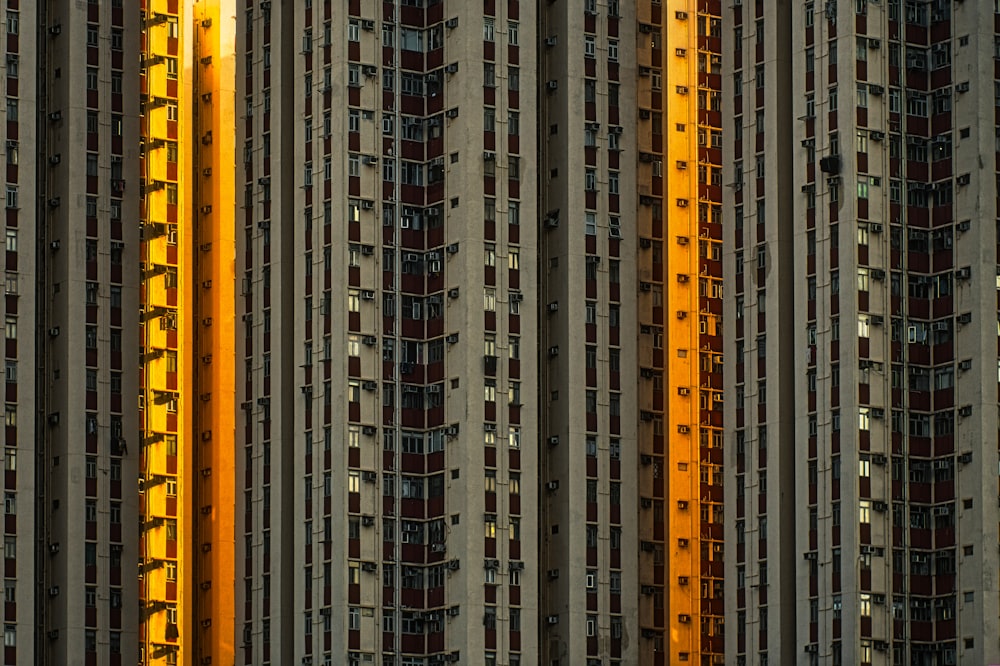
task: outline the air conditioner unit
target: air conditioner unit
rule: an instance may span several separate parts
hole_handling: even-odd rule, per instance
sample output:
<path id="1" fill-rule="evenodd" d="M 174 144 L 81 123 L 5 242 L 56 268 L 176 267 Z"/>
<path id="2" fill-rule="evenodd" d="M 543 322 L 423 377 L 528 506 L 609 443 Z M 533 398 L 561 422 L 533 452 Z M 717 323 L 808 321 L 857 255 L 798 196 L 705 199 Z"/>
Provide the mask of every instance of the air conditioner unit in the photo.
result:
<path id="1" fill-rule="evenodd" d="M 362 29 L 366 31 L 373 31 L 375 28 L 375 20 L 362 20 Z"/>
<path id="2" fill-rule="evenodd" d="M 648 498 L 641 498 L 640 503 L 641 507 L 647 509 L 652 507 L 653 503 L 652 499 Z"/>
<path id="3" fill-rule="evenodd" d="M 554 301 L 549 303 L 548 302 L 547 309 L 550 313 L 558 311 L 559 307 L 558 301 Z"/>
<path id="4" fill-rule="evenodd" d="M 869 232 L 877 234 L 883 232 L 883 227 L 882 223 L 875 222 L 871 222 L 869 225 Z"/>
<path id="5" fill-rule="evenodd" d="M 445 67 L 445 71 L 450 74 L 458 73 L 459 67 L 458 63 L 450 63 Z"/>
<path id="6" fill-rule="evenodd" d="M 971 267 L 964 267 L 956 270 L 955 273 L 955 280 L 967 280 L 971 278 Z"/>
<path id="7" fill-rule="evenodd" d="M 460 296 L 459 295 L 460 292 L 458 287 L 455 287 L 448 290 L 448 297 L 452 299 L 456 299 Z"/>
<path id="8" fill-rule="evenodd" d="M 448 561 L 445 565 L 448 570 L 454 571 L 460 569 L 460 561 L 457 559 L 453 559 Z M 458 606 L 452 608 L 454 608 L 456 612 L 453 614 L 457 615 Z M 449 609 L 449 614 L 451 614 L 450 611 L 452 609 Z"/>
<path id="9" fill-rule="evenodd" d="M 373 391 L 377 389 L 377 382 L 373 381 L 365 381 L 362 385 L 363 389 L 369 391 Z"/>
<path id="10" fill-rule="evenodd" d="M 454 119 L 458 117 L 459 113 L 459 109 L 456 107 L 446 110 L 445 115 L 450 119 Z"/>
<path id="11" fill-rule="evenodd" d="M 956 229 L 960 232 L 968 232 L 971 228 L 971 222 L 968 220 L 963 220 L 956 224 Z"/>
<path id="12" fill-rule="evenodd" d="M 367 436 L 374 436 L 377 432 L 376 427 L 372 426 L 362 426 L 362 433 Z"/>
<path id="13" fill-rule="evenodd" d="M 962 313 L 956 317 L 956 321 L 960 324 L 967 324 L 971 323 L 972 319 L 972 313 Z"/>
<path id="14" fill-rule="evenodd" d="M 971 452 L 965 452 L 958 455 L 957 459 L 959 463 L 964 464 L 968 464 L 972 462 L 973 456 Z"/>
<path id="15" fill-rule="evenodd" d="M 546 489 L 550 491 L 554 491 L 559 488 L 559 484 L 558 480 L 554 480 L 546 483 Z"/>
<path id="16" fill-rule="evenodd" d="M 559 444 L 561 438 L 557 435 L 553 435 L 549 437 L 548 437 L 547 441 L 550 446 L 554 446 Z"/>
<path id="17" fill-rule="evenodd" d="M 885 512 L 888 508 L 888 504 L 883 501 L 876 501 L 872 503 L 872 507 L 875 511 L 880 512 Z"/>
<path id="18" fill-rule="evenodd" d="M 446 552 L 446 545 L 442 543 L 431 544 L 431 553 L 442 553 Z"/>
<path id="19" fill-rule="evenodd" d="M 972 366 L 972 361 L 969 359 L 965 359 L 960 361 L 958 365 L 959 370 L 964 371 L 971 370 Z"/>
<path id="20" fill-rule="evenodd" d="M 363 336 L 362 341 L 364 345 L 369 346 L 373 346 L 377 344 L 377 337 L 372 335 L 366 335 L 368 336 Z"/>
<path id="21" fill-rule="evenodd" d="M 678 617 L 678 622 L 682 624 L 686 624 L 691 622 L 691 616 L 687 614 L 679 614 Z"/>
<path id="22" fill-rule="evenodd" d="M 376 572 L 378 568 L 377 564 L 374 562 L 362 562 L 361 567 L 363 571 L 368 572 Z"/>
<path id="23" fill-rule="evenodd" d="M 970 84 L 967 80 L 966 82 L 960 82 L 955 85 L 955 91 L 959 93 L 965 93 L 969 92 L 970 88 Z"/>
<path id="24" fill-rule="evenodd" d="M 681 386 L 683 387 L 678 387 L 677 391 L 679 395 L 684 396 L 689 396 L 691 392 L 690 388 Z"/>
<path id="25" fill-rule="evenodd" d="M 361 294 L 363 300 L 371 301 L 375 299 L 375 292 L 372 290 L 363 290 Z"/>
<path id="26" fill-rule="evenodd" d="M 873 454 L 871 458 L 871 462 L 877 465 L 885 465 L 887 462 L 887 457 L 883 454 Z"/>
<path id="27" fill-rule="evenodd" d="M 547 624 L 550 625 L 554 625 L 558 624 L 559 620 L 559 616 L 554 614 L 552 615 L 548 615 L 546 619 Z"/>
<path id="28" fill-rule="evenodd" d="M 361 476 L 365 482 L 374 483 L 378 480 L 378 476 L 377 472 L 373 471 L 363 471 Z"/>
<path id="29" fill-rule="evenodd" d="M 486 161 L 494 161 L 496 158 L 496 153 L 493 151 L 488 151 L 488 150 L 483 152 L 483 159 Z"/>
<path id="30" fill-rule="evenodd" d="M 452 17 L 447 20 L 445 24 L 447 28 L 452 29 L 457 28 L 460 20 L 456 17 Z"/>
<path id="31" fill-rule="evenodd" d="M 458 342 L 459 340 L 459 334 L 455 333 L 447 335 L 446 337 L 446 341 L 450 344 L 454 344 Z"/>
<path id="32" fill-rule="evenodd" d="M 967 417 L 972 415 L 972 405 L 964 405 L 958 409 L 958 414 L 963 417 Z"/>
<path id="33" fill-rule="evenodd" d="M 879 49 L 881 46 L 881 41 L 876 38 L 869 38 L 868 43 L 868 48 L 873 49 Z"/>
<path id="34" fill-rule="evenodd" d="M 689 434 L 690 432 L 690 427 L 687 425 L 678 425 L 677 428 L 678 433 L 683 434 Z"/>

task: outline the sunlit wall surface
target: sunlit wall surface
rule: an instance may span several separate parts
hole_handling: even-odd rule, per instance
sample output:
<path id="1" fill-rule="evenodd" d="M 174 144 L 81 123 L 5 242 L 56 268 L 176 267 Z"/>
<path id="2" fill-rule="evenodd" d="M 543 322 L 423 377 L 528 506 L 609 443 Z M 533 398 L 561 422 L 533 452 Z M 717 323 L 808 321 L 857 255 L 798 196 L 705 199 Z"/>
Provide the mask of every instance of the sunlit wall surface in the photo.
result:
<path id="1" fill-rule="evenodd" d="M 722 421 L 721 142 L 721 20 L 719 2 L 678 2 L 667 4 L 640 2 L 637 65 L 640 139 L 638 149 L 639 224 L 640 426 L 641 541 L 640 546 L 642 663 L 723 663 Z"/>
<path id="2" fill-rule="evenodd" d="M 142 99 L 143 103 L 142 310 L 143 389 L 140 402 L 143 432 L 141 498 L 143 513 L 140 582 L 143 613 L 142 635 L 144 663 L 202 663 L 232 660 L 233 618 L 233 328 L 233 129 L 233 16 L 220 2 L 181 3 L 176 0 L 151 0 L 143 6 Z"/>

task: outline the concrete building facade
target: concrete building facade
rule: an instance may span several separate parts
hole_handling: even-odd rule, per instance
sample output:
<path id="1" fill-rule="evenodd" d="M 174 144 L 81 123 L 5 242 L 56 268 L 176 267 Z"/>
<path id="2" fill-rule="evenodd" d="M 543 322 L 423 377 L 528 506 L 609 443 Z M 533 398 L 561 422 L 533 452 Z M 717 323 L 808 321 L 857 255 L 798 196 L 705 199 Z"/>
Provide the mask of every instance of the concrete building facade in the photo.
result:
<path id="1" fill-rule="evenodd" d="M 244 189 L 236 268 L 241 287 L 237 393 L 244 421 L 238 429 L 237 663 L 439 663 L 462 660 L 508 664 L 533 663 L 538 649 L 538 515 L 531 508 L 538 502 L 537 296 L 535 71 L 521 51 L 536 42 L 534 6 L 529 3 L 349 3 L 264 4 L 238 11 L 238 99 L 247 103 L 237 131 L 243 157 L 237 187 Z"/>
<path id="2" fill-rule="evenodd" d="M 140 183 L 130 175 L 138 171 L 138 67 L 138 8 L 126 3 L 7 2 L 6 7 L 6 236 L 7 406 L 6 475 L 5 662 L 10 663 L 64 664 L 133 663 L 137 659 L 138 596 L 134 570 L 138 550 L 132 527 L 138 523 L 136 487 L 140 446 L 135 405 L 139 375 L 134 360 L 139 294 L 137 275 L 139 252 L 138 207 Z"/>
<path id="3" fill-rule="evenodd" d="M 726 38 L 727 103 L 725 205 L 734 212 L 732 231 L 727 231 L 725 275 L 729 287 L 726 353 L 734 371 L 727 374 L 727 509 L 732 506 L 727 567 L 727 655 L 735 663 L 929 664 L 988 663 L 997 660 L 997 394 L 994 386 L 997 243 L 994 73 L 989 64 L 997 31 L 993 5 L 934 2 L 855 2 L 743 4 L 732 7 Z"/>

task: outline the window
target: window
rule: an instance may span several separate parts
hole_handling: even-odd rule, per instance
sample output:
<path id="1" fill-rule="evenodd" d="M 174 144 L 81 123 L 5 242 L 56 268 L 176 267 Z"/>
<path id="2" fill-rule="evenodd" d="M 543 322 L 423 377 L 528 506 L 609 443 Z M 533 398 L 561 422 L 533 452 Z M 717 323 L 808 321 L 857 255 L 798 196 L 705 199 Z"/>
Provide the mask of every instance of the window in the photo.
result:
<path id="1" fill-rule="evenodd" d="M 508 44 L 512 46 L 518 46 L 518 23 L 514 22 L 508 22 Z"/>
<path id="2" fill-rule="evenodd" d="M 584 48 L 584 53 L 586 58 L 594 58 L 596 55 L 596 41 L 594 36 L 590 35 L 585 35 Z"/>
<path id="3" fill-rule="evenodd" d="M 494 20 L 491 18 L 485 18 L 483 28 L 483 37 L 484 41 L 491 42 L 495 41 L 495 29 Z"/>

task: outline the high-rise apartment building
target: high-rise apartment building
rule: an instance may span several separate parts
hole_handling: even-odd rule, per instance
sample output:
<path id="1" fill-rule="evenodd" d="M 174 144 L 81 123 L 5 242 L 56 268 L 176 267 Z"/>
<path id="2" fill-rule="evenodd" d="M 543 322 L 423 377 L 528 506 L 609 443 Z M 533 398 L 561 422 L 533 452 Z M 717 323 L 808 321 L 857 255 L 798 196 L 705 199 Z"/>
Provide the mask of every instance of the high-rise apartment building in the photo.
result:
<path id="1" fill-rule="evenodd" d="M 142 367 L 139 412 L 142 441 L 139 489 L 141 520 L 140 554 L 141 662 L 150 664 L 213 663 L 232 661 L 233 648 L 234 486 L 235 338 L 234 329 L 234 144 L 235 24 L 232 4 L 224 1 L 145 0 L 141 6 L 142 47 L 141 92 L 142 189 L 141 320 L 139 335 Z"/>
<path id="2" fill-rule="evenodd" d="M 540 3 L 540 132 L 539 178 L 543 208 L 537 225 L 539 237 L 540 376 L 541 429 L 536 480 L 542 487 L 539 588 L 543 619 L 539 663 L 578 664 L 620 663 L 637 660 L 641 647 L 635 634 L 639 600 L 638 540 L 637 423 L 633 416 L 638 399 L 636 340 L 637 335 L 636 232 L 636 88 L 636 16 L 630 3 L 561 5 Z"/>
<path id="3" fill-rule="evenodd" d="M 7 2 L 6 240 L 5 663 L 358 663 L 617 664 L 721 661 L 721 449 L 719 229 L 719 9 L 714 2 L 582 3 L 407 1 L 372 3 L 158 0 L 42 4 L 25 8 Z"/>
<path id="4" fill-rule="evenodd" d="M 246 109 L 236 128 L 242 156 L 237 185 L 243 188 L 236 270 L 241 286 L 237 393 L 241 408 L 238 432 L 237 663 L 439 663 L 462 660 L 509 664 L 533 662 L 538 649 L 538 396 L 537 198 L 535 173 L 537 88 L 531 55 L 536 41 L 534 3 L 255 3 L 238 11 L 238 96 Z"/>
<path id="5" fill-rule="evenodd" d="M 134 527 L 138 522 L 135 482 L 140 451 L 135 403 L 138 387 L 136 360 L 139 243 L 138 218 L 138 119 L 137 8 L 128 3 L 10 2 L 4 4 L 5 152 L 6 156 L 5 281 L 6 366 L 4 480 L 4 663 L 70 664 L 133 663 L 138 625 Z"/>
<path id="6" fill-rule="evenodd" d="M 994 56 L 998 24 L 993 3 L 862 1 L 738 3 L 725 15 L 727 103 L 725 207 L 734 215 L 725 235 L 727 394 L 727 512 L 727 657 L 732 663 L 917 664 L 991 663 L 1000 660 L 998 617 L 997 336 L 997 178 Z"/>
<path id="7" fill-rule="evenodd" d="M 721 458 L 719 223 L 719 22 L 718 9 L 606 3 L 571 8 L 513 1 L 503 3 L 411 2 L 240 6 L 237 16 L 239 123 L 243 233 L 237 234 L 239 454 L 237 458 L 237 662 L 390 663 L 665 663 L 721 656 Z"/>

